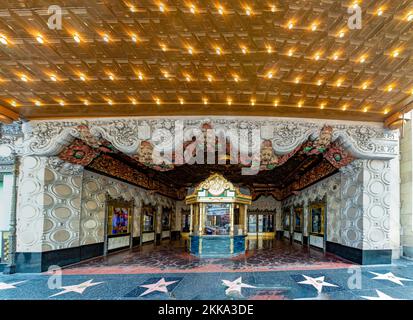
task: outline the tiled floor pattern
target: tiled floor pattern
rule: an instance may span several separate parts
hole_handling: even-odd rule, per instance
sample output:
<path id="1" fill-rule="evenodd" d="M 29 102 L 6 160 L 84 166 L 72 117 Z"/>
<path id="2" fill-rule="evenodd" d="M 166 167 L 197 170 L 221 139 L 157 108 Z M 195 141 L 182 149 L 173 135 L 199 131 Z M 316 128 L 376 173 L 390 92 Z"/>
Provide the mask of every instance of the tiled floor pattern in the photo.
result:
<path id="1" fill-rule="evenodd" d="M 291 244 L 285 240 L 265 243 L 266 249 L 250 250 L 246 254 L 231 258 L 209 259 L 201 259 L 188 254 L 183 247 L 183 243 L 175 242 L 168 242 L 156 247 L 149 245 L 130 251 L 122 252 L 81 263 L 65 269 L 64 274 L 116 274 L 120 273 L 127 274 L 159 273 L 218 272 L 250 272 L 280 270 L 297 270 L 343 268 L 348 267 L 351 263 L 329 254 L 325 255 L 321 252 L 298 244 Z"/>
<path id="2" fill-rule="evenodd" d="M 119 300 L 138 299 L 205 300 L 209 299 L 218 300 L 244 300 L 295 299 L 314 300 L 395 299 L 413 299 L 413 263 L 399 260 L 388 266 L 354 267 L 339 269 L 250 272 L 175 273 L 141 274 L 97 274 L 52 276 L 44 274 L 30 274 L 0 275 L 0 299 L 102 299 Z"/>

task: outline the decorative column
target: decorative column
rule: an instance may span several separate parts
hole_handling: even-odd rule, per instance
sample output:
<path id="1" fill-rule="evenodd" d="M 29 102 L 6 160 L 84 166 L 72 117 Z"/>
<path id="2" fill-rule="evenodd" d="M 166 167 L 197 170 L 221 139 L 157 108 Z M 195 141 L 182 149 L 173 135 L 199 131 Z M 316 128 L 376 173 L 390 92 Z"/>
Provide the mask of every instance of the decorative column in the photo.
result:
<path id="1" fill-rule="evenodd" d="M 7 274 L 11 274 L 16 272 L 16 229 L 17 223 L 16 214 L 17 202 L 18 182 L 20 163 L 20 159 L 18 155 L 13 152 L 14 161 L 13 180 L 12 192 L 11 207 L 10 217 L 9 242 L 9 259 L 8 264 L 4 270 L 3 273 Z"/>
<path id="2" fill-rule="evenodd" d="M 402 255 L 413 260 L 413 172 L 412 168 L 413 164 L 413 136 L 412 123 L 411 119 L 405 124 L 404 129 L 403 136 L 400 142 L 401 153 L 400 162 L 400 172 L 401 180 L 400 184 L 401 208 L 400 213 L 401 235 Z M 411 118 L 411 112 L 408 117 Z"/>

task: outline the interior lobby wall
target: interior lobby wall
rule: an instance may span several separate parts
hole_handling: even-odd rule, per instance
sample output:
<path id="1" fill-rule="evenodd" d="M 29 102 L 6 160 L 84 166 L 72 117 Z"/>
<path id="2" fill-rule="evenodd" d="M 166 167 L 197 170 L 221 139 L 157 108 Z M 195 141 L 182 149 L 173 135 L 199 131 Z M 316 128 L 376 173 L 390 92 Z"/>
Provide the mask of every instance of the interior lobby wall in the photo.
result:
<path id="1" fill-rule="evenodd" d="M 399 257 L 399 213 L 400 203 L 398 188 L 399 175 L 398 158 L 390 160 L 357 160 L 345 167 L 341 168 L 340 172 L 320 182 L 301 191 L 296 195 L 290 197 L 283 202 L 283 207 L 302 205 L 306 208 L 310 203 L 324 198 L 326 202 L 326 245 L 327 251 L 335 253 L 353 261 L 364 264 L 383 263 L 390 263 L 391 259 Z M 305 230 L 308 230 L 308 208 L 304 216 L 306 221 Z"/>
<path id="2" fill-rule="evenodd" d="M 79 232 L 81 193 L 83 169 L 72 166 L 60 167 L 56 165 L 56 159 L 51 157 L 27 156 L 22 158 L 20 170 L 17 209 L 16 215 L 17 223 L 17 231 L 16 254 L 17 266 L 25 266 L 23 271 L 38 270 L 44 264 L 54 261 L 54 255 L 47 253 L 79 247 Z"/>

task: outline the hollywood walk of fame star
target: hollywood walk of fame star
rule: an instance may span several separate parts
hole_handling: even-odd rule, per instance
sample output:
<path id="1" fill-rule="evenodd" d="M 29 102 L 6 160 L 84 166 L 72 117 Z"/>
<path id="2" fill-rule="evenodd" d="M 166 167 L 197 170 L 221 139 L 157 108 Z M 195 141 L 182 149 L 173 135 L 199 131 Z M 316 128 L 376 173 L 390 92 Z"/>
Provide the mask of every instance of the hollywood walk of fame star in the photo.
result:
<path id="1" fill-rule="evenodd" d="M 151 284 L 144 285 L 140 285 L 140 287 L 143 287 L 148 289 L 139 296 L 143 296 L 148 294 L 152 292 L 158 291 L 159 292 L 168 293 L 168 289 L 167 287 L 172 284 L 177 282 L 177 280 L 175 281 L 165 281 L 165 278 L 163 278 L 158 281 L 158 282 Z"/>
<path id="2" fill-rule="evenodd" d="M 315 288 L 316 288 L 318 293 L 320 293 L 322 290 L 324 286 L 329 287 L 338 287 L 338 286 L 324 281 L 325 277 L 326 276 L 323 276 L 315 278 L 309 276 L 303 275 L 302 275 L 306 280 L 297 283 L 311 285 Z"/>
<path id="3" fill-rule="evenodd" d="M 256 288 L 256 287 L 242 282 L 242 277 L 240 277 L 233 281 L 226 280 L 222 280 L 224 286 L 228 287 L 225 291 L 226 295 L 234 294 L 235 293 L 239 295 L 241 295 L 241 288 Z"/>
<path id="4" fill-rule="evenodd" d="M 390 272 L 383 274 L 378 273 L 369 271 L 371 272 L 370 273 L 375 275 L 377 276 L 372 279 L 381 280 L 387 280 L 400 285 L 404 286 L 405 285 L 401 282 L 404 281 L 413 281 L 412 279 L 408 279 L 400 277 L 395 276 L 394 274 Z"/>
<path id="5" fill-rule="evenodd" d="M 95 286 L 100 284 L 104 282 L 97 282 L 93 283 L 93 279 L 84 282 L 77 285 L 65 286 L 63 286 L 59 289 L 63 289 L 63 291 L 57 293 L 50 296 L 51 297 L 57 296 L 71 292 L 76 292 L 80 294 L 84 294 L 82 293 L 89 287 Z"/>
<path id="6" fill-rule="evenodd" d="M 368 300 L 405 300 L 403 299 L 397 299 L 390 296 L 378 290 L 375 290 L 378 296 L 379 297 L 362 296 L 361 297 Z"/>
<path id="7" fill-rule="evenodd" d="M 22 281 L 20 281 L 12 283 L 8 283 L 0 282 L 0 290 L 12 289 L 16 288 L 16 285 L 22 283 L 26 282 L 26 280 Z"/>

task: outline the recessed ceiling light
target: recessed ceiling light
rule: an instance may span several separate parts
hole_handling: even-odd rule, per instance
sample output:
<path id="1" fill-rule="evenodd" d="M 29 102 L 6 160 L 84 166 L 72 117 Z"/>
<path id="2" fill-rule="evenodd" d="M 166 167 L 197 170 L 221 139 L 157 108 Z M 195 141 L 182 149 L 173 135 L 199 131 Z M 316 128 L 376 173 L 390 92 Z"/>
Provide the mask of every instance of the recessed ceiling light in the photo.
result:
<path id="1" fill-rule="evenodd" d="M 378 17 L 379 16 L 382 16 L 383 13 L 383 9 L 381 8 L 379 8 L 377 12 Z"/>
<path id="2" fill-rule="evenodd" d="M 161 44 L 160 46 L 163 52 L 164 50 L 164 53 L 167 49 L 166 45 L 165 44 Z"/>
<path id="3" fill-rule="evenodd" d="M 221 6 L 219 6 L 218 9 L 218 13 L 221 15 L 225 14 L 224 13 L 224 8 Z"/>
<path id="4" fill-rule="evenodd" d="M 84 105 L 88 106 L 89 105 L 89 101 L 88 100 L 84 100 L 84 103 L 83 101 Z"/>
<path id="5" fill-rule="evenodd" d="M 139 80 L 143 80 L 143 76 L 141 72 L 139 72 L 138 77 Z"/>
<path id="6" fill-rule="evenodd" d="M 317 83 L 318 86 L 321 86 L 322 84 L 322 80 L 318 80 Z"/>
<path id="7" fill-rule="evenodd" d="M 238 82 L 239 81 L 239 77 L 236 75 L 234 75 L 233 78 L 235 82 Z"/>
<path id="8" fill-rule="evenodd" d="M 267 51 L 270 55 L 272 52 L 272 48 L 269 44 L 267 47 Z"/>
<path id="9" fill-rule="evenodd" d="M 131 39 L 135 44 L 137 41 L 138 40 L 136 35 L 134 34 L 131 35 Z"/>
<path id="10" fill-rule="evenodd" d="M 36 106 L 41 106 L 41 102 L 38 100 L 36 100 L 35 103 Z"/>
<path id="11" fill-rule="evenodd" d="M 37 42 L 41 44 L 45 43 L 44 42 L 44 40 L 42 36 L 42 35 L 37 35 L 36 38 Z"/>
<path id="12" fill-rule="evenodd" d="M 2 35 L 0 35 L 0 43 L 2 43 L 4 45 L 8 45 L 8 41 L 6 36 Z"/>
<path id="13" fill-rule="evenodd" d="M 84 74 L 80 74 L 79 77 L 81 81 L 86 81 L 86 78 Z"/>
<path id="14" fill-rule="evenodd" d="M 209 82 L 212 82 L 213 79 L 211 75 L 208 75 L 207 78 Z"/>
<path id="15" fill-rule="evenodd" d="M 245 53 L 246 55 L 247 51 L 246 47 L 242 47 L 241 50 L 244 55 Z"/>
<path id="16" fill-rule="evenodd" d="M 109 105 L 113 105 L 113 101 L 110 99 L 108 99 L 107 102 Z"/>
<path id="17" fill-rule="evenodd" d="M 246 15 L 249 16 L 250 16 L 252 12 L 251 13 L 251 8 L 250 7 L 246 7 L 245 10 Z"/>
<path id="18" fill-rule="evenodd" d="M 227 104 L 230 105 L 232 105 L 232 99 L 230 98 L 227 99 Z"/>
<path id="19" fill-rule="evenodd" d="M 391 85 L 389 85 L 387 89 L 388 92 L 391 92 L 393 90 L 393 86 Z"/>
<path id="20" fill-rule="evenodd" d="M 110 39 L 108 35 L 106 34 L 104 34 L 102 38 L 104 42 L 108 43 Z"/>
<path id="21" fill-rule="evenodd" d="M 182 106 L 184 103 L 184 99 L 182 98 L 180 98 L 179 101 Z"/>
<path id="22" fill-rule="evenodd" d="M 221 53 L 221 49 L 218 47 L 217 46 L 215 50 L 217 55 L 220 55 Z"/>
<path id="23" fill-rule="evenodd" d="M 397 50 L 395 50 L 392 55 L 394 58 L 398 57 L 399 55 L 399 51 Z"/>
<path id="24" fill-rule="evenodd" d="M 296 84 L 300 83 L 301 78 L 300 77 L 296 77 L 295 82 Z"/>
<path id="25" fill-rule="evenodd" d="M 113 81 L 114 79 L 114 78 L 113 74 L 109 74 L 109 79 Z"/>
<path id="26" fill-rule="evenodd" d="M 135 98 L 132 98 L 131 101 L 134 106 L 135 104 L 136 106 L 137 102 Z"/>
<path id="27" fill-rule="evenodd" d="M 288 56 L 290 56 L 290 58 L 293 54 L 294 52 L 291 48 L 288 52 Z"/>
<path id="28" fill-rule="evenodd" d="M 203 102 L 205 106 L 206 105 L 208 104 L 208 99 L 207 98 L 203 98 Z"/>
<path id="29" fill-rule="evenodd" d="M 362 89 L 365 90 L 368 88 L 368 84 L 366 81 L 364 84 L 363 82 Z"/>
<path id="30" fill-rule="evenodd" d="M 73 38 L 76 43 L 80 43 L 81 40 L 80 37 L 76 32 L 74 35 L 73 33 Z"/>
<path id="31" fill-rule="evenodd" d="M 20 81 L 27 82 L 28 80 L 28 79 L 25 75 L 21 75 L 20 79 L 22 80 Z"/>
<path id="32" fill-rule="evenodd" d="M 193 15 L 194 14 L 196 13 L 196 9 L 195 5 L 191 5 L 190 7 L 190 11 Z"/>
<path id="33" fill-rule="evenodd" d="M 362 63 L 364 63 L 366 60 L 366 56 L 364 55 L 360 58 L 359 62 Z"/>
<path id="34" fill-rule="evenodd" d="M 161 104 L 161 100 L 158 98 L 155 99 L 157 105 L 160 105 Z"/>
<path id="35" fill-rule="evenodd" d="M 311 29 L 312 31 L 316 31 L 317 29 L 317 24 L 313 23 L 315 24 L 312 24 Z"/>
<path id="36" fill-rule="evenodd" d="M 66 103 L 62 100 L 60 100 L 59 104 L 62 106 L 66 105 L 64 104 Z"/>
<path id="37" fill-rule="evenodd" d="M 187 82 L 190 82 L 191 81 L 191 77 L 188 75 L 186 75 L 185 78 Z"/>
<path id="38" fill-rule="evenodd" d="M 165 11 L 165 7 L 163 3 L 160 3 L 159 6 L 159 10 L 160 12 L 164 12 Z"/>
<path id="39" fill-rule="evenodd" d="M 320 58 L 320 54 L 317 53 L 314 57 L 314 58 L 317 62 Z"/>
<path id="40" fill-rule="evenodd" d="M 251 106 L 254 106 L 255 104 L 255 99 L 251 99 L 250 104 L 251 102 Z"/>
<path id="41" fill-rule="evenodd" d="M 343 38 L 345 36 L 345 32 L 344 31 L 340 31 L 338 35 L 340 37 L 338 38 Z"/>
<path id="42" fill-rule="evenodd" d="M 193 50 L 192 47 L 188 47 L 188 52 L 191 56 L 193 54 Z"/>
<path id="43" fill-rule="evenodd" d="M 273 73 L 272 72 L 268 72 L 267 76 L 269 80 L 270 79 L 273 77 Z"/>
<path id="44" fill-rule="evenodd" d="M 407 20 L 408 22 L 413 21 L 413 12 L 410 12 L 407 17 Z"/>
<path id="45" fill-rule="evenodd" d="M 51 75 L 50 78 L 51 81 L 56 82 L 57 80 L 57 79 L 55 75 Z"/>
<path id="46" fill-rule="evenodd" d="M 341 87 L 342 83 L 342 80 L 338 80 L 336 84 L 337 87 Z"/>
<path id="47" fill-rule="evenodd" d="M 293 29 L 294 25 L 294 23 L 293 22 L 289 22 L 288 26 L 288 30 L 289 28 L 290 30 Z"/>
<path id="48" fill-rule="evenodd" d="M 275 108 L 276 107 L 277 107 L 279 103 L 279 101 L 278 100 L 274 100 L 273 104 Z"/>

